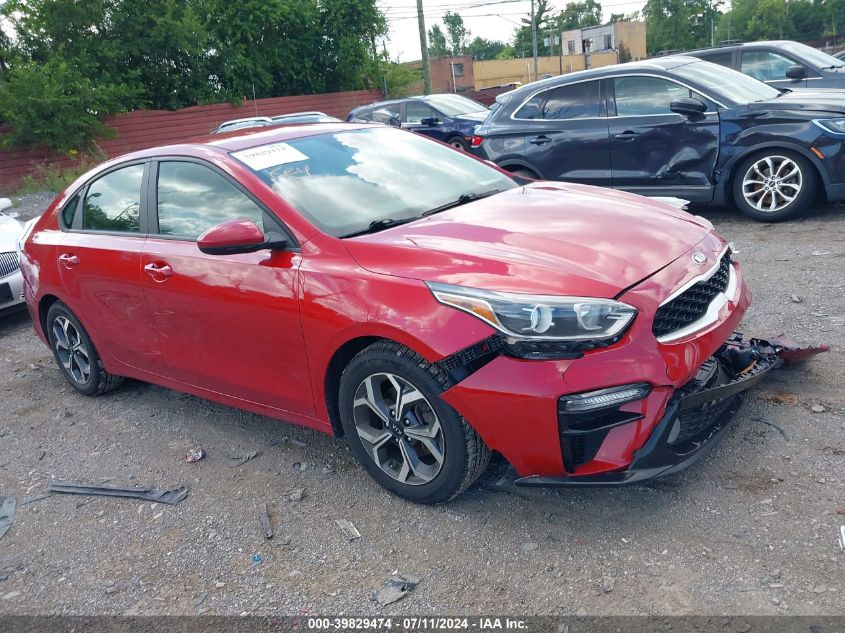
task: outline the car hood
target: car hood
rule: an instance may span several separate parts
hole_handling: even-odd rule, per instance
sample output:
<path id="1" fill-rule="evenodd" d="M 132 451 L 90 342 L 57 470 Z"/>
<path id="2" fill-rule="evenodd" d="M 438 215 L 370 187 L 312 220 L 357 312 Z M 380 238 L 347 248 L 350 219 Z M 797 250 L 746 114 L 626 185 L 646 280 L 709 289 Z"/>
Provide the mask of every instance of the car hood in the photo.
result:
<path id="1" fill-rule="evenodd" d="M 0 212 L 0 252 L 10 252 L 16 250 L 17 241 L 21 236 L 23 232 L 23 225 L 19 221 Z"/>
<path id="2" fill-rule="evenodd" d="M 489 114 L 489 110 L 482 110 L 482 111 L 467 113 L 452 117 L 456 120 L 477 123 L 483 122 Z"/>
<path id="3" fill-rule="evenodd" d="M 798 89 L 771 100 L 751 103 L 747 104 L 750 110 L 805 110 L 809 112 L 830 112 L 841 113 L 845 112 L 845 90 L 828 90 Z"/>
<path id="4" fill-rule="evenodd" d="M 697 245 L 713 228 L 707 221 L 653 200 L 631 194 L 581 185 L 540 182 L 514 189 L 379 233 L 343 240 L 352 256 L 362 267 L 376 273 L 492 290 L 542 294 L 613 297 L 664 267 Z"/>

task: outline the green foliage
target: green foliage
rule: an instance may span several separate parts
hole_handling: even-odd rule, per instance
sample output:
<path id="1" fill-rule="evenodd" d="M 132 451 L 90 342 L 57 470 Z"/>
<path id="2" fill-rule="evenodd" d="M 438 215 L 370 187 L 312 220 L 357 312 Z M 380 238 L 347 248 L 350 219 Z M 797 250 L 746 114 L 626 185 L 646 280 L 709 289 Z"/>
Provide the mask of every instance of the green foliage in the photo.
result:
<path id="1" fill-rule="evenodd" d="M 469 32 L 464 25 L 463 20 L 459 14 L 447 11 L 443 19 L 446 29 L 447 43 L 452 55 L 463 55 L 466 48 Z"/>
<path id="2" fill-rule="evenodd" d="M 712 5 L 706 0 L 648 0 L 642 12 L 646 23 L 647 41 L 647 50 L 653 54 L 661 51 L 674 50 L 686 50 L 710 45 L 711 37 L 711 21 L 716 19 L 717 5 Z"/>
<path id="3" fill-rule="evenodd" d="M 46 163 L 38 166 L 23 178 L 21 187 L 16 191 L 16 195 L 24 195 L 43 191 L 56 192 L 62 191 L 80 176 L 103 160 L 103 156 L 95 155 L 85 155 L 73 166 L 64 168 Z"/>
<path id="4" fill-rule="evenodd" d="M 386 97 L 391 99 L 409 96 L 413 89 L 414 85 L 422 80 L 422 71 L 412 68 L 408 65 L 390 61 L 386 61 L 382 66 L 387 93 Z"/>
<path id="5" fill-rule="evenodd" d="M 561 30 L 566 30 L 599 25 L 602 23 L 602 6 L 595 0 L 585 0 L 582 2 L 571 3 L 566 6 L 557 19 L 557 24 Z"/>
<path id="6" fill-rule="evenodd" d="M 440 57 L 447 56 L 451 54 L 447 44 L 445 35 L 439 25 L 440 24 L 434 24 L 427 34 L 429 56 L 434 57 Z"/>
<path id="7" fill-rule="evenodd" d="M 483 60 L 495 59 L 499 55 L 509 48 L 505 43 L 498 41 L 490 40 L 480 37 L 476 37 L 467 45 L 465 53 L 473 57 L 474 59 Z"/>

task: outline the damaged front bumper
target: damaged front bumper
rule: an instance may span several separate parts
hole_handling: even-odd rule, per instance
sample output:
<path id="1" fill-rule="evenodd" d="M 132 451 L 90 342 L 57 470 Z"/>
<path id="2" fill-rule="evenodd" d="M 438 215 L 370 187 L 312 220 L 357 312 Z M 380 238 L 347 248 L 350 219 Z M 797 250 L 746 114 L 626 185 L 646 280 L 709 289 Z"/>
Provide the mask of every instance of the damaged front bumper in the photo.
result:
<path id="1" fill-rule="evenodd" d="M 515 483 L 520 486 L 533 487 L 613 487 L 630 485 L 679 472 L 701 459 L 723 436 L 744 400 L 748 389 L 754 386 L 770 371 L 784 362 L 795 360 L 797 350 L 801 359 L 828 348 L 802 348 L 785 339 L 742 341 L 741 335 L 735 334 L 709 359 L 703 364 L 693 379 L 677 391 L 667 403 L 665 412 L 644 445 L 634 453 L 632 463 L 623 470 L 590 475 L 530 476 L 517 479 Z M 584 432 L 576 429 L 562 432 L 570 434 L 570 439 L 576 438 Z"/>

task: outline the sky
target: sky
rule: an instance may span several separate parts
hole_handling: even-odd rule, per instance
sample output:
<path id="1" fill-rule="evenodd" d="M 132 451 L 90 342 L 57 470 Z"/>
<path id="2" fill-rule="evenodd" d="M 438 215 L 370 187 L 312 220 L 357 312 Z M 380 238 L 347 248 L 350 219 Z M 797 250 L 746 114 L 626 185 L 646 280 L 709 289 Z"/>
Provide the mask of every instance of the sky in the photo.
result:
<path id="1" fill-rule="evenodd" d="M 459 13 L 472 37 L 480 36 L 491 40 L 512 41 L 514 31 L 520 24 L 520 20 L 530 13 L 531 0 L 423 0 L 426 29 L 438 22 L 443 29 L 442 17 L 448 10 Z M 417 23 L 416 0 L 378 0 L 379 5 L 387 17 L 390 31 L 387 48 L 391 58 L 401 61 L 411 61 L 420 59 L 419 35 Z M 607 0 L 601 3 L 606 21 L 612 13 L 629 13 L 643 8 L 645 0 Z M 557 13 L 567 4 L 566 0 L 550 0 L 551 13 Z"/>

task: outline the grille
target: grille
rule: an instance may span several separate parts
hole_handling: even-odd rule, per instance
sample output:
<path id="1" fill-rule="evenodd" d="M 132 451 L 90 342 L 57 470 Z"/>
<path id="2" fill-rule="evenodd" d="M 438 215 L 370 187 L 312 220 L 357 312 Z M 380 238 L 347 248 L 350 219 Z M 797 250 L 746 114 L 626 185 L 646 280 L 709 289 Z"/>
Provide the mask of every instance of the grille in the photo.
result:
<path id="1" fill-rule="evenodd" d="M 718 269 L 709 279 L 696 283 L 681 294 L 659 308 L 656 312 L 652 328 L 654 335 L 659 338 L 677 331 L 701 319 L 706 313 L 709 305 L 718 294 L 725 291 L 728 285 L 731 265 L 730 255 L 726 253 L 722 258 Z"/>
<path id="2" fill-rule="evenodd" d="M 706 403 L 699 407 L 683 411 L 678 417 L 680 427 L 678 435 L 670 442 L 670 446 L 678 446 L 690 441 L 699 441 L 707 439 L 704 434 L 713 428 L 728 408 L 742 398 L 742 394 L 737 394 L 727 398 Z"/>
<path id="3" fill-rule="evenodd" d="M 19 269 L 19 261 L 17 252 L 4 252 L 0 254 L 0 277 L 4 277 L 11 274 Z"/>

